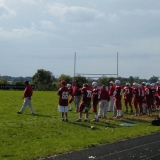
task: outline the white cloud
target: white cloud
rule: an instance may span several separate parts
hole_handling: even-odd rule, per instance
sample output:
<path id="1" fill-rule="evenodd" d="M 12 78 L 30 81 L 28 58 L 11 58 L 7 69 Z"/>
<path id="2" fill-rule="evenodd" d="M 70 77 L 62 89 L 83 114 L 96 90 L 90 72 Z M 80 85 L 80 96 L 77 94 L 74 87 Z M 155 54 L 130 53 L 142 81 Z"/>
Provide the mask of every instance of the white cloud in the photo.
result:
<path id="1" fill-rule="evenodd" d="M 160 16 L 160 10 L 145 10 L 135 9 L 130 11 L 126 10 L 123 10 L 119 12 L 126 16 L 136 15 L 137 16 Z"/>
<path id="2" fill-rule="evenodd" d="M 54 23 L 50 21 L 41 21 L 42 28 L 47 29 L 49 29 L 54 30 L 58 28 L 54 25 Z"/>
<path id="3" fill-rule="evenodd" d="M 14 11 L 14 10 L 9 8 L 5 5 L 3 1 L 0 1 L 0 20 L 3 19 L 7 19 L 11 17 L 13 17 L 17 15 L 16 11 Z"/>
<path id="4" fill-rule="evenodd" d="M 60 20 L 65 20 L 67 19 L 73 21 L 87 21 L 85 20 L 90 21 L 104 18 L 105 16 L 105 14 L 97 11 L 97 10 L 85 7 L 73 6 L 68 6 L 63 4 L 55 3 L 53 4 L 49 4 L 48 7 L 48 11 L 52 16 L 62 19 Z"/>
<path id="5" fill-rule="evenodd" d="M 0 29 L 0 38 L 21 38 L 33 36 L 38 35 L 45 35 L 48 33 L 41 32 L 37 30 L 36 30 L 33 28 L 29 29 L 25 28 L 19 29 L 14 29 L 11 31 L 6 31 L 1 28 Z"/>

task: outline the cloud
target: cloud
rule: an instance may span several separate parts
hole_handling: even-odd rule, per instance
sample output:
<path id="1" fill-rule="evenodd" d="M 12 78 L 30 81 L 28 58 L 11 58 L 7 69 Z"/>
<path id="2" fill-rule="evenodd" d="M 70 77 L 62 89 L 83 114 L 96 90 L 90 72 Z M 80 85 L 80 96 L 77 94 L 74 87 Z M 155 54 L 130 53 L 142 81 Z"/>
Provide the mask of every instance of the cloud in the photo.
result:
<path id="1" fill-rule="evenodd" d="M 48 13 L 49 13 L 53 16 L 59 18 L 64 21 L 64 20 L 77 21 L 91 21 L 95 20 L 102 19 L 105 17 L 105 14 L 97 11 L 97 10 L 84 7 L 74 6 L 68 6 L 63 4 L 55 3 L 53 4 L 49 4 L 48 7 Z"/>
<path id="2" fill-rule="evenodd" d="M 50 21 L 49 21 L 41 21 L 42 28 L 47 29 L 54 30 L 58 28 L 54 25 L 54 23 Z"/>
<path id="3" fill-rule="evenodd" d="M 45 32 L 41 32 L 37 30 L 32 27 L 31 29 L 24 28 L 20 29 L 12 29 L 12 31 L 6 31 L 1 28 L 0 29 L 0 38 L 21 38 L 33 36 L 38 35 L 43 35 L 47 34 Z"/>
<path id="4" fill-rule="evenodd" d="M 13 10 L 7 7 L 3 2 L 4 1 L 0 1 L 0 20 L 3 19 L 7 19 L 11 17 L 13 17 L 17 15 L 16 11 Z"/>

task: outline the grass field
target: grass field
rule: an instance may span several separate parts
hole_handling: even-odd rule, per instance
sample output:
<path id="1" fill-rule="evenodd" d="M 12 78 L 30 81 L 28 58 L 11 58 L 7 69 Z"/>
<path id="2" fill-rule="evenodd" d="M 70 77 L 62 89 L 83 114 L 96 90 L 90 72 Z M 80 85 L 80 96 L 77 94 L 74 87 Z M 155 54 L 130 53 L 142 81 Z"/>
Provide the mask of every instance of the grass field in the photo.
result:
<path id="1" fill-rule="evenodd" d="M 157 116 L 157 112 L 153 117 L 142 116 L 138 117 L 132 117 L 131 115 L 125 114 L 123 118 L 119 119 L 112 119 L 112 113 L 108 113 L 108 119 L 100 119 L 100 122 L 74 122 L 78 117 L 77 113 L 73 110 L 74 111 L 69 112 L 69 122 L 61 122 L 61 116 L 57 109 L 58 97 L 56 92 L 46 92 L 34 91 L 33 100 L 32 102 L 37 115 L 35 116 L 31 115 L 28 107 L 21 116 L 16 113 L 20 109 L 23 102 L 22 98 L 23 91 L 6 91 L 0 90 L 0 114 L 1 112 L 0 121 L 0 160 L 26 160 L 37 159 L 41 157 L 45 157 L 51 155 L 55 155 L 64 153 L 72 151 L 80 150 L 85 148 L 92 147 L 100 145 L 104 143 L 109 143 L 117 141 L 123 139 L 129 139 L 131 138 L 149 134 L 160 131 L 160 127 L 154 126 L 151 125 L 151 120 Z M 130 126 L 121 126 L 120 124 L 124 122 L 130 122 L 136 125 Z M 89 119 L 92 120 L 94 116 L 91 110 L 90 112 Z M 96 128 L 95 130 L 91 130 L 90 128 L 93 124 Z"/>

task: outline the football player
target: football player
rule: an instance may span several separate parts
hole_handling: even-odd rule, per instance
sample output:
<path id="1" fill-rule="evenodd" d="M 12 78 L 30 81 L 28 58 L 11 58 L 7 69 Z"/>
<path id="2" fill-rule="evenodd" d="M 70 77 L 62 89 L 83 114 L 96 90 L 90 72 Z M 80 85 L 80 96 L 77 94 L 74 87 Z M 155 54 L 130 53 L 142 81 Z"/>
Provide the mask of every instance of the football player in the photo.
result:
<path id="1" fill-rule="evenodd" d="M 61 86 L 58 90 L 57 93 L 59 96 L 59 103 L 58 108 L 59 112 L 61 112 L 62 121 L 64 121 L 64 115 L 66 119 L 67 122 L 68 120 L 68 99 L 69 91 L 67 87 L 66 86 L 66 82 L 67 81 L 63 80 L 60 82 Z"/>
<path id="2" fill-rule="evenodd" d="M 126 83 L 126 85 L 123 90 L 124 94 L 124 99 L 126 110 L 125 112 L 128 113 L 128 104 L 130 107 L 130 113 L 134 112 L 133 111 L 132 104 L 132 88 L 130 87 L 130 83 Z"/>
<path id="3" fill-rule="evenodd" d="M 67 84 L 67 87 L 69 91 L 69 95 L 72 97 L 70 97 L 68 102 L 70 107 L 69 111 L 72 111 L 72 103 L 74 99 L 73 93 L 73 89 L 71 84 Z"/>
<path id="4" fill-rule="evenodd" d="M 110 85 L 109 92 L 110 100 L 108 110 L 109 112 L 113 112 L 113 107 L 114 103 L 113 94 L 115 90 L 114 82 L 112 81 L 110 81 Z"/>
<path id="5" fill-rule="evenodd" d="M 107 118 L 108 104 L 109 100 L 110 102 L 110 97 L 108 91 L 107 92 L 106 87 L 104 84 L 100 90 L 100 104 L 98 113 L 98 117 L 101 118 L 103 113 L 103 117 L 106 118 Z"/>
<path id="6" fill-rule="evenodd" d="M 139 116 L 140 112 L 139 111 L 139 105 L 138 107 L 139 101 L 139 97 L 138 84 L 137 83 L 133 83 L 133 101 L 134 107 L 136 111 L 135 116 Z"/>
<path id="7" fill-rule="evenodd" d="M 122 107 L 121 100 L 123 92 L 123 89 L 120 85 L 120 80 L 116 80 L 115 83 L 116 86 L 115 89 L 113 96 L 114 94 L 114 114 L 115 118 L 119 118 L 123 116 L 122 113 Z"/>
<path id="8" fill-rule="evenodd" d="M 83 121 L 88 121 L 88 111 L 90 110 L 91 106 L 92 89 L 87 85 L 89 84 L 83 84 L 83 88 L 81 90 L 82 97 L 82 101 L 79 106 L 78 110 L 79 114 L 79 119 L 75 120 L 78 122 L 81 122 L 82 120 L 82 111 L 85 110 L 85 120 Z"/>
<path id="9" fill-rule="evenodd" d="M 93 82 L 92 85 L 93 88 L 92 93 L 92 104 L 93 102 L 92 106 L 92 110 L 95 115 L 95 119 L 92 121 L 97 122 L 99 121 L 99 119 L 97 109 L 98 104 L 100 99 L 100 90 L 101 89 L 97 88 L 97 82 Z"/>

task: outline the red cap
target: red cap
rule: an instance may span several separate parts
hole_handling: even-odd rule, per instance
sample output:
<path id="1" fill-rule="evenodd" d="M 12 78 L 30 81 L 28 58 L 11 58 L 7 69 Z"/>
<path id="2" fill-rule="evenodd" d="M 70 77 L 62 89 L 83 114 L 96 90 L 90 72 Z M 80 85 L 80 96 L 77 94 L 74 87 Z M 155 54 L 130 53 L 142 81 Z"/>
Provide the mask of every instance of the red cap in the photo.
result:
<path id="1" fill-rule="evenodd" d="M 65 82 L 67 81 L 63 80 L 59 83 L 65 85 L 67 83 Z"/>

